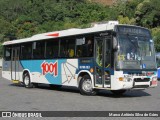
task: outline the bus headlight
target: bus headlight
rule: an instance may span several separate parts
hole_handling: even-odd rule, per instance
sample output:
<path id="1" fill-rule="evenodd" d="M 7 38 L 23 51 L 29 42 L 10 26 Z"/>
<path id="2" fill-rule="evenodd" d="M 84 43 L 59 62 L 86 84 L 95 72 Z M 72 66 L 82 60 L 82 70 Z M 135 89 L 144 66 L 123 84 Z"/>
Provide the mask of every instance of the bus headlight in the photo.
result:
<path id="1" fill-rule="evenodd" d="M 132 78 L 129 76 L 123 76 L 125 77 L 121 77 L 117 78 L 120 80 L 118 81 L 130 82 L 132 81 Z"/>
<path id="2" fill-rule="evenodd" d="M 125 78 L 125 82 L 131 82 L 133 80 L 130 78 Z"/>
<path id="3" fill-rule="evenodd" d="M 127 82 L 131 82 L 133 80 L 131 78 L 127 78 Z"/>
<path id="4" fill-rule="evenodd" d="M 123 81 L 125 79 L 123 77 L 119 77 L 119 81 Z"/>
<path id="5" fill-rule="evenodd" d="M 125 76 L 124 79 L 125 82 L 131 82 L 132 80 L 132 78 L 128 75 L 129 76 Z"/>

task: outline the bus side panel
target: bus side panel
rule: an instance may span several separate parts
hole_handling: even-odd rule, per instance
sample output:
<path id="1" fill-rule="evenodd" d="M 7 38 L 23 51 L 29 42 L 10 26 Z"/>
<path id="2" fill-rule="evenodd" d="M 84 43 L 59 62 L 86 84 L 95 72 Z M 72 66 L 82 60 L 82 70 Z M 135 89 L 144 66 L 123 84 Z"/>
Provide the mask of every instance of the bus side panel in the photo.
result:
<path id="1" fill-rule="evenodd" d="M 78 59 L 67 59 L 67 61 L 66 62 L 61 64 L 61 68 L 62 72 L 61 70 L 62 78 L 62 85 L 73 86 L 77 86 L 77 81 L 76 72 L 78 68 Z"/>
<path id="2" fill-rule="evenodd" d="M 40 83 L 50 84 L 63 85 L 73 86 L 77 86 L 76 75 L 76 71 L 78 67 L 78 60 L 76 59 L 60 59 L 58 60 L 22 60 L 21 63 L 24 69 L 28 69 L 30 72 L 31 78 L 32 78 L 31 82 Z"/>
<path id="3" fill-rule="evenodd" d="M 18 79 L 16 80 L 23 81 L 22 76 L 23 67 L 21 65 L 20 61 L 14 61 L 12 61 L 12 69 L 11 66 L 11 61 L 7 61 L 3 60 L 2 65 L 3 66 L 2 69 L 2 77 L 6 79 L 11 80 L 13 79 L 13 81 L 15 77 L 16 78 Z M 15 62 L 16 62 L 16 66 L 15 63 Z"/>
<path id="4" fill-rule="evenodd" d="M 6 79 L 11 80 L 11 61 L 5 61 L 3 58 L 2 63 L 2 77 Z"/>
<path id="5" fill-rule="evenodd" d="M 52 84 L 56 84 L 61 85 L 61 75 L 59 73 L 60 69 L 58 68 L 60 68 L 60 64 L 66 61 L 64 60 L 65 61 L 49 60 L 22 60 L 21 63 L 24 69 L 28 69 L 30 72 L 32 78 L 31 82 L 41 83 Z"/>

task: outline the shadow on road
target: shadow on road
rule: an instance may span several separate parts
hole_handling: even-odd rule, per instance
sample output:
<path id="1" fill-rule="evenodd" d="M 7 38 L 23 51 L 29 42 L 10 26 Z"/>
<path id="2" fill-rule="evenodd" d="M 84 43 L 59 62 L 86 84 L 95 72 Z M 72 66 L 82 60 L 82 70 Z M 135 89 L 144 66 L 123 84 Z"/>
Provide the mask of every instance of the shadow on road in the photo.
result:
<path id="1" fill-rule="evenodd" d="M 122 95 L 116 95 L 114 94 L 110 91 L 105 90 L 101 90 L 98 94 L 98 96 L 106 97 L 115 98 L 125 98 L 138 97 L 151 96 L 151 95 L 146 92 L 142 90 L 133 90 L 127 91 Z"/>
<path id="2" fill-rule="evenodd" d="M 111 92 L 112 91 L 106 90 L 99 90 L 97 94 L 97 96 L 105 97 L 116 98 L 125 98 L 138 97 L 151 96 L 151 95 L 143 90 L 133 90 L 127 91 L 122 95 L 116 95 Z M 43 84 L 39 84 L 36 88 L 38 89 L 51 90 L 59 91 L 64 92 L 79 93 L 80 95 L 80 93 L 78 88 L 74 87 L 63 86 L 59 88 L 55 87 L 56 88 L 52 87 L 48 86 L 50 85 Z M 16 87 L 24 87 L 21 83 L 21 85 L 19 84 L 9 84 L 9 86 Z M 32 88 L 25 88 L 28 89 L 34 89 Z"/>

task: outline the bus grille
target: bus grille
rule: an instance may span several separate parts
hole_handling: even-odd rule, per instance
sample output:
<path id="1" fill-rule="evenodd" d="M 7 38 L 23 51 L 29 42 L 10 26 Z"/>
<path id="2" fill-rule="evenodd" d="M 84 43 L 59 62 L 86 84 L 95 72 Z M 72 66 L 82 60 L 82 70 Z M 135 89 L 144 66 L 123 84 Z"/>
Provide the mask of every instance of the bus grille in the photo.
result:
<path id="1" fill-rule="evenodd" d="M 133 86 L 133 88 L 148 88 L 150 86 L 148 85 L 137 85 Z"/>
<path id="2" fill-rule="evenodd" d="M 143 78 L 145 79 L 138 78 L 134 78 L 134 81 L 137 82 L 149 82 L 150 80 L 150 78 Z"/>

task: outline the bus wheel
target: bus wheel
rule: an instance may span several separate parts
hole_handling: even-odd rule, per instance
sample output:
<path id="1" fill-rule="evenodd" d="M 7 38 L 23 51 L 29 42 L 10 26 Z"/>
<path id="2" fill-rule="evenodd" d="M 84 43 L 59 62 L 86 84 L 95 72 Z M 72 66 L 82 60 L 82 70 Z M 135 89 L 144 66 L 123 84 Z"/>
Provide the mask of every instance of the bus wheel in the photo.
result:
<path id="1" fill-rule="evenodd" d="M 122 95 L 127 91 L 125 90 L 111 90 L 112 93 L 116 95 Z"/>
<path id="2" fill-rule="evenodd" d="M 23 82 L 25 87 L 28 88 L 32 88 L 33 86 L 33 85 L 30 80 L 30 77 L 28 73 L 25 73 L 23 77 Z"/>
<path id="3" fill-rule="evenodd" d="M 82 95 L 96 95 L 97 92 L 92 88 L 91 78 L 87 75 L 85 75 L 81 78 L 79 86 L 80 92 Z"/>

